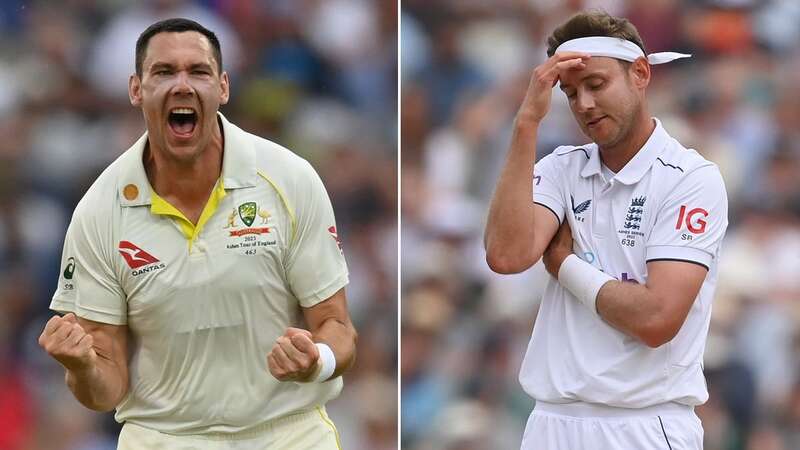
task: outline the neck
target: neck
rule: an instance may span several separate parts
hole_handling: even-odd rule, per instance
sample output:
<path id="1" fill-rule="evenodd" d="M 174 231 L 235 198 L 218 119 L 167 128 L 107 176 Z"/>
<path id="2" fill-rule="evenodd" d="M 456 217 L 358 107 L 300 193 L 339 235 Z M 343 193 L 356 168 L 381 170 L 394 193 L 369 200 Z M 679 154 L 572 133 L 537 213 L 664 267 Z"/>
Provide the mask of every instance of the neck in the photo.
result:
<path id="1" fill-rule="evenodd" d="M 189 160 L 179 160 L 170 157 L 162 150 L 154 147 L 148 142 L 144 157 L 144 163 L 147 174 L 152 187 L 158 195 L 174 204 L 187 205 L 205 204 L 213 188 L 221 174 L 223 150 L 223 137 L 218 121 L 209 142 L 204 150 L 198 153 L 196 157 Z"/>
<path id="2" fill-rule="evenodd" d="M 650 115 L 647 108 L 643 108 L 641 113 L 636 116 L 636 121 L 632 126 L 628 135 L 619 142 L 609 146 L 602 146 L 599 148 L 601 159 L 604 165 L 614 172 L 619 172 L 638 152 L 644 145 L 652 134 L 655 128 L 655 122 Z"/>

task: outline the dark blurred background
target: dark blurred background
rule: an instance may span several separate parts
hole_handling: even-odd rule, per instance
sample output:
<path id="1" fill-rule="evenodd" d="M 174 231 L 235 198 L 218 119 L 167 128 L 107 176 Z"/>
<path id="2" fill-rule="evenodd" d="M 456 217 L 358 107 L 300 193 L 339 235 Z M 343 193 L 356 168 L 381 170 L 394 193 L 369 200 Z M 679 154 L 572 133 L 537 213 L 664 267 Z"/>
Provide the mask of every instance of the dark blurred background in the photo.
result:
<path id="1" fill-rule="evenodd" d="M 673 50 L 694 53 L 694 58 L 654 68 L 648 94 L 651 110 L 672 135 L 719 165 L 728 189 L 731 221 L 722 250 L 719 279 L 704 364 L 711 399 L 697 410 L 705 428 L 705 450 L 791 450 L 800 448 L 800 173 L 800 2 L 793 0 L 569 0 L 404 0 L 401 5 L 402 281 L 402 447 L 411 450 L 448 449 L 517 449 L 533 402 L 520 388 L 517 378 L 547 275 L 540 264 L 518 276 L 496 276 L 485 265 L 482 234 L 491 193 L 506 155 L 513 118 L 525 92 L 532 69 L 545 60 L 545 39 L 552 30 L 582 8 L 598 8 L 629 18 L 638 28 L 649 52 Z M 555 91 L 551 111 L 540 128 L 537 157 L 541 158 L 559 145 L 585 143 L 562 93 Z"/>
<path id="2" fill-rule="evenodd" d="M 329 404 L 329 411 L 340 431 L 345 449 L 380 450 L 397 448 L 397 148 L 397 3 L 392 0 L 152 0 L 132 2 L 120 0 L 83 0 L 45 1 L 1 0 L 0 5 L 0 450 L 114 450 L 118 429 L 111 414 L 97 414 L 80 406 L 64 385 L 62 368 L 38 347 L 37 338 L 50 314 L 47 308 L 56 285 L 64 235 L 75 204 L 102 169 L 129 147 L 145 130 L 141 113 L 127 102 L 127 80 L 133 69 L 135 39 L 148 25 L 163 18 L 184 17 L 195 19 L 219 35 L 232 87 L 231 103 L 221 109 L 232 122 L 251 132 L 277 142 L 308 158 L 321 175 L 331 196 L 351 276 L 348 297 L 351 313 L 360 334 L 358 362 L 347 376 L 341 397 Z"/>

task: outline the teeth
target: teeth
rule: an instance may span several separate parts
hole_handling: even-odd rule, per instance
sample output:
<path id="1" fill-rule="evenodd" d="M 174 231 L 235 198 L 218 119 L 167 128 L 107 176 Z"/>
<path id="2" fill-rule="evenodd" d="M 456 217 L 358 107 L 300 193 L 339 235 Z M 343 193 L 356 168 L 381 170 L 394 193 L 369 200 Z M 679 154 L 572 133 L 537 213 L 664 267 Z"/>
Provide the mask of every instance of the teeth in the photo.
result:
<path id="1" fill-rule="evenodd" d="M 189 108 L 175 108 L 171 110 L 171 113 L 178 114 L 194 114 L 193 110 Z"/>

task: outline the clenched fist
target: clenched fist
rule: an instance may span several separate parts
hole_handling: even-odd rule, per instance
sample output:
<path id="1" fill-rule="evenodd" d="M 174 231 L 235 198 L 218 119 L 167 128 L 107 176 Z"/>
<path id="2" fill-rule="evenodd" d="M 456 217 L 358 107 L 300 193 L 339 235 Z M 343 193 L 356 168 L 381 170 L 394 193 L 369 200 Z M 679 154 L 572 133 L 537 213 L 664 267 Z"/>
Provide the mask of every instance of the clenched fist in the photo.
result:
<path id="1" fill-rule="evenodd" d="M 69 313 L 64 316 L 54 316 L 47 323 L 38 340 L 40 346 L 50 355 L 70 371 L 82 371 L 95 366 L 97 355 L 93 347 L 93 337 L 84 330 L 73 313 Z"/>
<path id="2" fill-rule="evenodd" d="M 271 374 L 280 381 L 308 381 L 314 378 L 319 370 L 319 351 L 312 339 L 312 335 L 309 331 L 297 328 L 288 328 L 284 334 L 277 339 L 275 344 L 267 357 L 268 367 Z"/>

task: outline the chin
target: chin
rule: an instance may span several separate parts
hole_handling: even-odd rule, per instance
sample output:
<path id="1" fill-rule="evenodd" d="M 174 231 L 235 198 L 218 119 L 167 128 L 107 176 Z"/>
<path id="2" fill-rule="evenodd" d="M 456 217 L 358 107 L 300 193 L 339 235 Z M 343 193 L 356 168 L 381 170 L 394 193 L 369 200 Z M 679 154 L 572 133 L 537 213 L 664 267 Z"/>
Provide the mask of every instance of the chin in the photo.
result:
<path id="1" fill-rule="evenodd" d="M 167 144 L 166 148 L 166 152 L 173 158 L 177 160 L 184 161 L 189 161 L 195 158 L 199 152 L 198 151 L 198 147 L 196 143 L 190 144 L 178 144 L 180 145 Z"/>
<path id="2" fill-rule="evenodd" d="M 622 140 L 618 132 L 620 130 L 605 130 L 605 132 L 600 133 L 596 133 L 592 136 L 590 136 L 596 144 L 601 147 L 611 147 L 617 144 Z"/>

